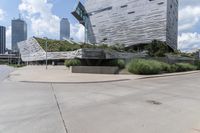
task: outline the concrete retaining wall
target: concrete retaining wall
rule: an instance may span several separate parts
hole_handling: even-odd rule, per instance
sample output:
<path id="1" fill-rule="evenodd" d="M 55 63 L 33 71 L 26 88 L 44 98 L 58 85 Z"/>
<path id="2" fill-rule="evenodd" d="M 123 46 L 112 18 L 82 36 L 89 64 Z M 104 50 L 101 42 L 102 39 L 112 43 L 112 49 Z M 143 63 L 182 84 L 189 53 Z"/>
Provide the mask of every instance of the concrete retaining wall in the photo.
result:
<path id="1" fill-rule="evenodd" d="M 97 66 L 74 66 L 70 67 L 71 72 L 74 73 L 84 73 L 99 74 L 117 74 L 119 72 L 119 68 L 117 67 L 111 67 Z"/>

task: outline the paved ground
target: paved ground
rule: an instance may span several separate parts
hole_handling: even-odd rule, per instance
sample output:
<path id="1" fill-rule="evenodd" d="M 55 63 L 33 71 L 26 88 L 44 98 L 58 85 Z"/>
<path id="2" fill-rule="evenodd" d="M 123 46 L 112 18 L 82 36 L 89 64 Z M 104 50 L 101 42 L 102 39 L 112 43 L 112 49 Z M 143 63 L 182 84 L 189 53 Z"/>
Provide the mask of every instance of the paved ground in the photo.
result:
<path id="1" fill-rule="evenodd" d="M 0 81 L 1 81 L 6 78 L 7 78 L 9 74 L 13 71 L 14 71 L 14 68 L 6 66 L 7 65 L 0 65 Z"/>
<path id="2" fill-rule="evenodd" d="M 123 80 L 135 79 L 140 77 L 141 76 L 125 75 L 112 75 L 94 74 L 76 74 L 74 73 L 72 74 L 69 69 L 64 66 L 55 66 L 57 67 L 51 66 L 50 65 L 46 71 L 45 66 L 27 66 L 29 67 L 24 67 L 19 69 L 15 71 L 10 74 L 9 79 L 11 81 L 23 81 L 28 82 L 26 81 L 39 82 L 61 82 L 76 83 L 80 83 L 85 82 L 83 83 L 90 82 L 103 82 Z"/>
<path id="3" fill-rule="evenodd" d="M 46 71 L 45 66 L 27 66 L 29 67 L 25 67 L 17 69 L 13 72 L 9 74 L 9 78 L 6 80 L 10 81 L 19 82 L 23 82 L 50 83 L 48 82 L 57 83 L 100 83 L 107 82 L 124 81 L 129 80 L 142 79 L 151 77 L 161 77 L 178 75 L 182 75 L 194 73 L 200 73 L 199 71 L 195 71 L 182 73 L 175 73 L 169 74 L 153 75 L 145 76 L 140 75 L 124 74 L 115 75 L 107 74 L 83 74 L 71 73 L 69 69 L 64 66 L 48 66 L 48 68 Z"/>
<path id="4" fill-rule="evenodd" d="M 68 133 L 196 133 L 200 132 L 200 74 L 198 73 L 193 74 L 178 76 L 139 80 L 135 79 L 119 82 L 97 83 L 69 84 L 56 84 L 48 83 L 44 84 L 40 83 L 25 83 L 8 80 L 0 83 L 0 133 L 66 133 L 66 128 Z"/>

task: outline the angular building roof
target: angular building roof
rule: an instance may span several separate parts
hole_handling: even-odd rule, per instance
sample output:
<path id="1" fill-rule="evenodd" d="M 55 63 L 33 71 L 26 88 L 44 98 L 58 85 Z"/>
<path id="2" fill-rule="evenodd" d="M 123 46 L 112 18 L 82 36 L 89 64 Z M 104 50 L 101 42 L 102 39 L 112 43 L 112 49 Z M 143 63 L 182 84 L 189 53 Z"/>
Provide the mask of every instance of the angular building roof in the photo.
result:
<path id="1" fill-rule="evenodd" d="M 91 49 L 85 48 L 87 49 L 80 49 L 82 48 L 71 51 L 55 52 L 54 51 L 48 52 L 47 53 L 47 59 L 50 60 L 56 60 L 75 59 L 75 58 L 82 59 L 123 59 L 135 57 L 143 57 L 147 55 L 145 54 L 133 53 L 121 52 L 111 51 L 103 49 Z M 19 50 L 21 55 L 22 61 L 26 62 L 31 61 L 41 61 L 46 60 L 46 52 L 38 41 L 34 38 L 30 38 L 30 39 L 18 43 Z M 74 45 L 76 45 L 75 43 Z"/>

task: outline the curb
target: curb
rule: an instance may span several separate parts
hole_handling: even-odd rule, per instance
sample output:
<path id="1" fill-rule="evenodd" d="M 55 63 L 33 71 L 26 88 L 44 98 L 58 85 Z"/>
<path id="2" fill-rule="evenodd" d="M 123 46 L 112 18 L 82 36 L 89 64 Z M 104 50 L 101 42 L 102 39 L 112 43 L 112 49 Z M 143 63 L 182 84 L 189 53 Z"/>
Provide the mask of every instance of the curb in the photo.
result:
<path id="1" fill-rule="evenodd" d="M 85 82 L 52 82 L 38 81 L 20 81 L 18 82 L 29 83 L 36 83 L 49 84 L 49 83 L 54 84 L 91 84 L 102 83 L 106 83 L 119 82 L 128 81 L 131 79 L 122 79 L 118 80 L 114 80 L 102 81 L 93 81 L 89 82 L 91 81 Z"/>
<path id="2" fill-rule="evenodd" d="M 191 74 L 200 73 L 200 71 L 193 71 L 189 72 L 183 72 L 177 73 L 167 74 L 159 75 L 155 75 L 147 76 L 139 78 L 137 79 L 144 79 L 157 78 L 167 77 L 171 77 L 181 75 L 179 76 L 183 75 L 187 75 Z"/>

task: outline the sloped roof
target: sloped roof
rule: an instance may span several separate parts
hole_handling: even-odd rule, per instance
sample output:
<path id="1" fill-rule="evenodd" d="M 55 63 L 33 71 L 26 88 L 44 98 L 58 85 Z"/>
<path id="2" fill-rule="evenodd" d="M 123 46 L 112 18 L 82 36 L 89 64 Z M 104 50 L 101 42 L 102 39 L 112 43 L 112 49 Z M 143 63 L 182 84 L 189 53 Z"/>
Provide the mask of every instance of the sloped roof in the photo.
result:
<path id="1" fill-rule="evenodd" d="M 18 43 L 19 50 L 21 55 L 22 61 L 26 62 L 29 61 L 41 61 L 46 59 L 46 53 L 47 55 L 47 59 L 50 60 L 70 59 L 78 58 L 81 59 L 123 59 L 135 57 L 143 57 L 147 55 L 140 53 L 116 52 L 117 51 L 108 51 L 110 50 L 95 48 L 97 49 L 87 48 L 82 48 L 78 49 L 78 46 L 75 50 L 59 52 L 46 52 L 38 41 L 34 38 L 30 38 L 30 39 Z M 48 46 L 49 48 L 49 43 Z"/>

